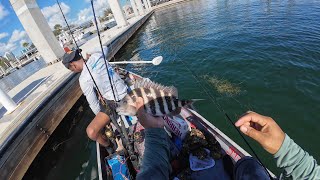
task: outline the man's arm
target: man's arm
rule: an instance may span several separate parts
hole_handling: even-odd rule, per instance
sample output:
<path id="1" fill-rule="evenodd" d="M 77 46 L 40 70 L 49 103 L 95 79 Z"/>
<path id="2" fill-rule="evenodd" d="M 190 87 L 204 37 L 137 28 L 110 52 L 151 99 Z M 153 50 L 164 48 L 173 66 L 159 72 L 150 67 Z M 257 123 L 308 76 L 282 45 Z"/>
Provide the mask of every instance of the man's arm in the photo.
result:
<path id="1" fill-rule="evenodd" d="M 315 159 L 311 156 L 299 146 L 298 146 L 287 134 L 283 143 L 279 150 L 274 156 L 275 157 L 277 166 L 285 171 L 281 174 L 286 177 L 290 177 L 294 179 L 320 179 L 320 167 L 317 163 Z"/>
<path id="2" fill-rule="evenodd" d="M 236 126 L 241 128 L 240 129 L 243 133 L 257 141 L 262 147 L 276 158 L 277 167 L 281 168 L 285 171 L 282 175 L 286 177 L 290 177 L 294 179 L 320 179 L 320 168 L 315 159 L 311 156 L 286 135 L 278 125 L 273 119 L 269 117 L 263 116 L 257 113 L 249 111 L 235 123 Z"/>
<path id="3" fill-rule="evenodd" d="M 151 179 L 155 180 L 158 179 L 160 180 L 169 179 L 170 169 L 171 169 L 169 159 L 169 147 L 168 142 L 167 135 L 164 129 L 162 128 L 148 128 L 146 129 L 145 130 L 145 149 L 142 162 L 142 168 L 141 172 L 137 175 L 137 179 Z"/>
<path id="4" fill-rule="evenodd" d="M 166 131 L 162 128 L 164 127 L 164 123 L 163 119 L 159 117 L 157 118 L 145 113 L 143 109 L 143 102 L 142 98 L 137 98 L 136 106 L 137 110 L 137 116 L 140 122 L 145 129 L 145 149 L 143 158 L 142 163 L 142 168 L 141 172 L 137 175 L 137 179 L 153 179 L 158 180 L 169 179 L 171 168 L 169 160 L 169 146 Z"/>

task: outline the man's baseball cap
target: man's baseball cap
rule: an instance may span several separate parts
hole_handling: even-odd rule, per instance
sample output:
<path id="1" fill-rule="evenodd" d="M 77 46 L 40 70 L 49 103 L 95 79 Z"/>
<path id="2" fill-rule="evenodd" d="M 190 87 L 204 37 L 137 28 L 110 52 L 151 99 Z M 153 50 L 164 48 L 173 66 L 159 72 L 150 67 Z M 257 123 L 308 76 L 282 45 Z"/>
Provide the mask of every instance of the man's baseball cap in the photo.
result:
<path id="1" fill-rule="evenodd" d="M 82 50 L 81 49 L 77 49 L 77 50 L 69 52 L 64 54 L 62 62 L 63 63 L 65 67 L 69 69 L 69 64 L 74 61 L 76 61 L 80 59 L 81 59 L 81 54 L 80 54 Z"/>

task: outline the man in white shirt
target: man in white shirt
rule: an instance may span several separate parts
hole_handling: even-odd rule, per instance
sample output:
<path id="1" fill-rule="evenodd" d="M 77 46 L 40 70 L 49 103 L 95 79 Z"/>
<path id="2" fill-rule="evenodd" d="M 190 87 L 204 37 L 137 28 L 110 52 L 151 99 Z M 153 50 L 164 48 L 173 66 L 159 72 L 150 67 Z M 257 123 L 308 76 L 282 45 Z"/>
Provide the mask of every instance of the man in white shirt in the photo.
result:
<path id="1" fill-rule="evenodd" d="M 110 65 L 111 64 L 107 64 L 108 68 L 107 72 L 106 67 L 103 56 L 101 51 L 96 51 L 91 53 L 87 61 L 86 60 L 87 67 L 85 67 L 85 61 L 81 55 L 81 50 L 77 50 L 64 54 L 62 63 L 66 66 L 65 67 L 76 73 L 81 73 L 79 80 L 80 86 L 88 102 L 90 107 L 96 116 L 88 126 L 86 130 L 88 137 L 93 140 L 98 142 L 102 145 L 106 147 L 111 143 L 109 141 L 101 131 L 110 121 L 110 115 L 112 114 L 112 110 L 106 107 L 98 100 L 102 98 L 108 101 L 119 101 L 126 95 L 127 91 L 127 87 L 123 81 L 117 73 L 116 74 Z M 113 86 L 113 91 L 108 77 L 108 71 L 109 71 L 111 82 Z M 105 46 L 104 51 L 106 55 L 107 49 Z M 97 86 L 101 94 L 99 94 L 96 86 Z M 95 86 L 94 81 L 97 82 Z M 90 75 L 91 72 L 92 78 Z"/>

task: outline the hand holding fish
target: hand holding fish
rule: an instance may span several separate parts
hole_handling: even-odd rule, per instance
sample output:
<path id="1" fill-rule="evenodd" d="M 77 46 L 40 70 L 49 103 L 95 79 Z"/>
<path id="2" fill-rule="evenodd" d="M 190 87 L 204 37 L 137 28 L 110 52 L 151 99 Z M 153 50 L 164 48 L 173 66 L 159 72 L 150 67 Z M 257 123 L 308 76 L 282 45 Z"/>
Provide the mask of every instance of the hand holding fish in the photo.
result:
<path id="1" fill-rule="evenodd" d="M 138 116 L 139 121 L 144 128 L 163 128 L 164 126 L 164 122 L 162 118 L 163 117 L 155 117 L 150 115 L 146 113 L 144 109 L 144 105 L 143 98 L 139 97 L 138 97 L 135 104 L 136 104 L 137 118 Z"/>
<path id="2" fill-rule="evenodd" d="M 284 140 L 285 136 L 285 134 L 275 121 L 272 118 L 265 116 L 259 114 L 251 111 L 248 111 L 245 115 L 240 118 L 235 124 L 237 127 L 240 127 L 240 130 L 246 135 L 252 138 L 261 144 L 262 147 L 268 152 L 272 154 L 275 154 L 280 148 Z"/>
<path id="3" fill-rule="evenodd" d="M 182 107 L 192 103 L 199 99 L 183 100 L 178 100 L 178 92 L 176 88 L 172 86 L 168 87 L 153 82 L 147 79 L 145 79 L 136 82 L 134 86 L 135 88 L 129 93 L 118 103 L 118 107 L 116 110 L 118 114 L 132 116 L 136 115 L 136 111 L 135 104 L 139 96 L 143 99 L 143 107 L 148 114 L 155 116 L 164 116 L 173 113 L 178 113 Z"/>

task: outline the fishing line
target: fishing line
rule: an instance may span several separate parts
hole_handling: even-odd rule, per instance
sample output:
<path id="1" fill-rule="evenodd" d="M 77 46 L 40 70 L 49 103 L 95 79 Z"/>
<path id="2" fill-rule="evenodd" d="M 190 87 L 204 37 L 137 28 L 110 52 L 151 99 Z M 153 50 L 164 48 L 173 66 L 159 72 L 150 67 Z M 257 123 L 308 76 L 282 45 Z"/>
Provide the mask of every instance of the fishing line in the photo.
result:
<path id="1" fill-rule="evenodd" d="M 261 164 L 268 174 L 270 178 L 270 179 L 274 179 L 273 178 L 267 169 L 258 156 L 253 149 L 249 143 L 242 134 L 239 129 L 235 126 L 233 122 L 229 116 L 220 105 L 216 102 L 214 97 L 210 94 L 204 85 L 200 82 L 198 78 L 199 78 L 187 65 L 187 64 L 178 58 L 177 58 L 191 74 L 193 77 L 198 83 L 204 91 L 209 97 L 211 101 L 215 104 L 219 111 L 225 115 L 228 120 L 236 130 L 242 138 L 259 162 Z"/>
<path id="2" fill-rule="evenodd" d="M 107 71 L 108 77 L 110 83 L 114 98 L 114 99 L 117 103 L 119 97 L 116 98 L 116 96 L 115 91 L 117 94 L 118 97 L 117 89 L 112 85 L 115 85 L 113 80 L 112 76 L 109 71 L 107 61 L 105 54 L 103 50 L 103 47 L 100 34 L 100 30 L 99 29 L 97 20 L 94 7 L 93 2 L 93 0 L 91 0 L 91 5 L 94 18 L 94 20 L 96 25 L 97 33 L 100 45 L 100 46 L 102 53 L 104 61 L 105 66 Z"/>
<path id="3" fill-rule="evenodd" d="M 74 37 L 70 27 L 63 12 L 59 1 L 57 0 L 56 1 L 57 3 L 61 13 L 67 26 L 73 40 L 76 46 L 77 50 L 79 50 L 80 49 Z M 86 67 L 86 68 L 88 71 L 90 76 L 93 81 L 95 87 L 98 93 L 98 94 L 102 96 L 102 95 L 96 83 L 96 82 L 93 77 L 85 60 L 84 63 Z M 102 100 L 101 100 L 104 104 L 106 103 L 102 97 Z M 80 51 L 80 55 L 83 59 L 83 56 L 81 52 Z"/>

